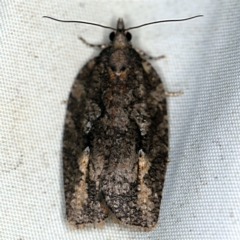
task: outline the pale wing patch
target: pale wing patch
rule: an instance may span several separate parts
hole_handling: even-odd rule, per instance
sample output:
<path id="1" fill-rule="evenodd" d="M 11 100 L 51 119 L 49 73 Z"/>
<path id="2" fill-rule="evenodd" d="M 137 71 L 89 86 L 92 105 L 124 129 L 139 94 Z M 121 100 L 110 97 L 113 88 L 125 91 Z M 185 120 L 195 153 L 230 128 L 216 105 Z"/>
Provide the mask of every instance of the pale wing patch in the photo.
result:
<path id="1" fill-rule="evenodd" d="M 73 194 L 73 198 L 71 202 L 71 207 L 75 209 L 81 209 L 86 202 L 88 198 L 87 187 L 86 179 L 88 171 L 87 169 L 89 160 L 89 147 L 87 147 L 83 152 L 81 156 L 78 161 L 79 169 L 79 171 L 83 174 L 80 180 L 78 181 L 80 181 L 75 187 L 75 193 Z"/>
<path id="2" fill-rule="evenodd" d="M 152 196 L 152 192 L 150 188 L 148 188 L 146 184 L 144 182 L 144 178 L 145 174 L 147 174 L 151 165 L 150 161 L 147 158 L 145 154 L 141 149 L 139 152 L 139 174 L 138 176 L 139 180 L 138 193 L 138 197 L 137 204 L 143 215 L 145 215 L 146 219 L 148 219 L 151 214 L 152 213 L 148 213 L 154 208 L 154 204 L 151 200 L 150 202 L 150 196 Z"/>

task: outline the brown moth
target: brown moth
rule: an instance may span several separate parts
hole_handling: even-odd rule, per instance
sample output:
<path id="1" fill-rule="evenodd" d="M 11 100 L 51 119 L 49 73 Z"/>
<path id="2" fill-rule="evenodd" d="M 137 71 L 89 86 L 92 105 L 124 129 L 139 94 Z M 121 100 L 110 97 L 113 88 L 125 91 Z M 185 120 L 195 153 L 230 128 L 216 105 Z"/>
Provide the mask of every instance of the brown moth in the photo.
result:
<path id="1" fill-rule="evenodd" d="M 81 228 L 88 225 L 101 226 L 110 215 L 119 223 L 144 230 L 151 230 L 157 225 L 168 159 L 168 127 L 166 97 L 163 84 L 160 78 L 149 62 L 144 59 L 145 54 L 133 48 L 130 42 L 131 34 L 125 29 L 123 20 L 119 18 L 116 29 L 110 34 L 111 43 L 103 46 L 100 55 L 91 60 L 81 69 L 74 82 L 68 101 L 63 138 L 63 154 L 64 186 L 66 205 L 66 213 L 69 224 L 77 228 Z"/>

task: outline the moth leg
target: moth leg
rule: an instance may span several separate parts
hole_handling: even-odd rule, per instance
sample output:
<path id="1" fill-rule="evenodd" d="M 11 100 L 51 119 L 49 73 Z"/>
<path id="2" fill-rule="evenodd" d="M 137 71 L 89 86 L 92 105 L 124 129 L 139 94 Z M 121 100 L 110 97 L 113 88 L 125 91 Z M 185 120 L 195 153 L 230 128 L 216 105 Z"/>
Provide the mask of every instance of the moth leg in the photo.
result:
<path id="1" fill-rule="evenodd" d="M 110 44 L 92 44 L 88 42 L 83 38 L 80 36 L 78 36 L 79 41 L 80 40 L 85 44 L 90 47 L 99 48 L 100 49 L 104 49 L 110 46 L 108 45 Z"/>
<path id="2" fill-rule="evenodd" d="M 183 91 L 180 91 L 176 92 L 165 92 L 165 95 L 170 97 L 175 96 L 173 97 L 178 96 L 183 94 Z"/>
<path id="3" fill-rule="evenodd" d="M 158 60 L 166 57 L 164 56 L 166 55 L 161 55 L 156 57 L 150 56 L 147 54 L 142 50 L 138 48 L 134 48 L 141 57 L 146 60 Z"/>

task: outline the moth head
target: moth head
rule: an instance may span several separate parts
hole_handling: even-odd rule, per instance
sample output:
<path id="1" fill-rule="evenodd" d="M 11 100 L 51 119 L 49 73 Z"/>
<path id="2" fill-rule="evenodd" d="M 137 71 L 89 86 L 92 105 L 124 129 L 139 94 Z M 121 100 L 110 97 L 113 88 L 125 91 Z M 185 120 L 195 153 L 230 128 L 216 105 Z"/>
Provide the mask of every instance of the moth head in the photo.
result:
<path id="1" fill-rule="evenodd" d="M 115 31 L 114 29 L 113 33 L 112 31 L 109 36 L 110 40 L 111 41 L 113 42 L 116 38 L 116 36 L 120 35 L 124 36 L 127 41 L 130 42 L 132 37 L 131 33 L 129 32 L 127 31 L 129 30 L 125 30 L 124 23 L 123 19 L 121 18 L 119 18 L 117 23 L 117 27 Z"/>

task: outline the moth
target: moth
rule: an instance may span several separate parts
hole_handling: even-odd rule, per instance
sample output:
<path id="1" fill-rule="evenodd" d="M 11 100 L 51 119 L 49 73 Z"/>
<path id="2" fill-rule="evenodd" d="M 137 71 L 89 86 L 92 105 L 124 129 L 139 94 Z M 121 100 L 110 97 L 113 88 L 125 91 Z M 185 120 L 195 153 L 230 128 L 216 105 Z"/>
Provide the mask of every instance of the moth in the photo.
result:
<path id="1" fill-rule="evenodd" d="M 102 226 L 107 218 L 111 215 L 115 222 L 127 226 L 148 231 L 157 226 L 168 159 L 168 125 L 166 99 L 166 94 L 160 78 L 149 62 L 145 58 L 144 53 L 133 48 L 131 44 L 131 34 L 125 29 L 123 19 L 118 19 L 117 26 L 110 35 L 111 44 L 103 45 L 100 55 L 89 61 L 79 72 L 74 82 L 69 96 L 63 136 L 63 166 L 66 213 L 69 224 L 77 228 L 82 228 L 89 225 L 96 227 Z"/>

